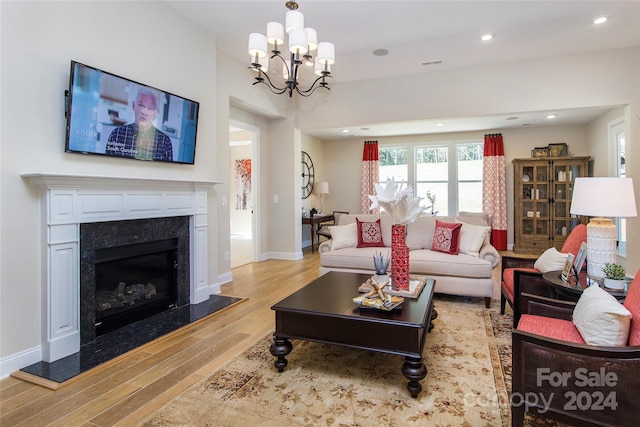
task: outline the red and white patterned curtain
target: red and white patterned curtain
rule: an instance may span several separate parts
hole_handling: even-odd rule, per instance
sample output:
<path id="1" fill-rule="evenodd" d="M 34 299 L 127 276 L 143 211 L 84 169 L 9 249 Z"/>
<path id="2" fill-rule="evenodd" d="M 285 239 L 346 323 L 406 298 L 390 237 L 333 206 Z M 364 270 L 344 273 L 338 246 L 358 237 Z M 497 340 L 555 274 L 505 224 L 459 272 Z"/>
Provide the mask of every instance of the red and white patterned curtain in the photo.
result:
<path id="1" fill-rule="evenodd" d="M 361 204 L 360 209 L 361 213 L 372 213 L 370 209 L 371 202 L 368 196 L 376 194 L 374 185 L 379 181 L 379 164 L 378 141 L 364 141 L 361 183 Z M 373 213 L 377 213 L 378 209 L 376 208 Z"/>
<path id="2" fill-rule="evenodd" d="M 503 139 L 501 134 L 487 134 L 484 136 L 483 173 L 483 211 L 488 214 L 492 215 L 492 225 L 491 244 L 498 250 L 507 250 L 507 222 L 506 167 L 504 155 L 504 148 Z"/>

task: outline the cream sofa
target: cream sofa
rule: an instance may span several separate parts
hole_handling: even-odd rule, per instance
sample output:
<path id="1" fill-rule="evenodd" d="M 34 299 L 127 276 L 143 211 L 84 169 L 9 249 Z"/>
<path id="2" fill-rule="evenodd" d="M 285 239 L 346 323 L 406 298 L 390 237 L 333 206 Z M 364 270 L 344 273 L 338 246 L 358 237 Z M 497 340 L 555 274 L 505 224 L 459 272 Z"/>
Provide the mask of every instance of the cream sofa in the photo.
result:
<path id="1" fill-rule="evenodd" d="M 407 226 L 406 243 L 410 250 L 409 262 L 411 274 L 427 276 L 436 280 L 435 292 L 449 294 L 485 298 L 485 306 L 489 307 L 494 291 L 492 272 L 499 262 L 500 256 L 496 249 L 489 243 L 490 228 L 487 224 L 488 220 L 486 216 L 481 214 L 469 214 L 456 217 L 446 217 L 422 216 Z M 376 252 L 382 252 L 390 255 L 392 218 L 388 215 L 358 214 L 340 215 L 337 227 L 331 227 L 333 239 L 322 242 L 319 247 L 320 259 L 320 275 L 333 271 L 368 273 L 374 273 L 373 256 Z M 431 250 L 436 223 L 436 219 L 447 223 L 462 222 L 460 238 L 461 251 L 456 255 Z M 383 247 L 357 247 L 357 238 L 356 223 L 356 218 L 362 222 L 373 222 L 380 219 Z"/>

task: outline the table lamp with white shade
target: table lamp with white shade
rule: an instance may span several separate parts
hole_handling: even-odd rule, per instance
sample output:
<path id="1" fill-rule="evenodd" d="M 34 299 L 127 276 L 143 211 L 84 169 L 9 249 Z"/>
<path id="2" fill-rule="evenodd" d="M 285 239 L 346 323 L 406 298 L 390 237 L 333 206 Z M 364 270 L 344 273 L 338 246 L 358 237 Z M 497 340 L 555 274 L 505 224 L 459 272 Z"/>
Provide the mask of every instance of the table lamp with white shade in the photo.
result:
<path id="1" fill-rule="evenodd" d="M 602 268 L 605 263 L 616 263 L 617 257 L 617 233 L 616 226 L 612 219 L 618 217 L 636 217 L 637 212 L 632 178 L 606 177 L 586 177 L 575 179 L 570 210 L 570 214 L 589 216 L 593 217 L 587 226 L 587 275 L 596 278 L 603 278 Z"/>
<path id="2" fill-rule="evenodd" d="M 315 186 L 315 192 L 319 194 L 320 196 L 321 207 L 320 208 L 320 213 L 323 213 L 323 198 L 324 194 L 329 194 L 329 186 L 328 182 L 317 182 Z"/>

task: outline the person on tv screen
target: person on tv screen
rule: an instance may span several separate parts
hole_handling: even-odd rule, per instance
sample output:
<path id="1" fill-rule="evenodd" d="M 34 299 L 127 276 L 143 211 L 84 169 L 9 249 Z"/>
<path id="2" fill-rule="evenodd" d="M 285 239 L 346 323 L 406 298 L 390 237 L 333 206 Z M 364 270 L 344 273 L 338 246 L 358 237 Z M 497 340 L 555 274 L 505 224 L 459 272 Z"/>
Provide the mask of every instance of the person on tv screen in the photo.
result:
<path id="1" fill-rule="evenodd" d="M 110 134 L 106 147 L 106 154 L 115 156 L 128 157 L 144 160 L 160 160 L 169 161 L 173 160 L 173 152 L 170 138 L 164 133 L 153 126 L 153 121 L 159 113 L 158 101 L 154 91 L 142 87 L 137 94 L 136 100 L 132 104 L 135 117 L 135 122 L 115 128 Z"/>

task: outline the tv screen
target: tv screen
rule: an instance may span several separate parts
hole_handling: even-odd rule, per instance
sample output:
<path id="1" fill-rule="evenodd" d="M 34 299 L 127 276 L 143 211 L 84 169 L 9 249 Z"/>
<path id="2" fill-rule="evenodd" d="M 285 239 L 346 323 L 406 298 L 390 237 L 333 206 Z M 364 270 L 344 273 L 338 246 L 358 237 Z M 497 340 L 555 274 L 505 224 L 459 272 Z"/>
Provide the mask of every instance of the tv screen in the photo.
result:
<path id="1" fill-rule="evenodd" d="M 70 82 L 67 100 L 66 152 L 93 154 L 142 160 L 194 164 L 199 103 L 71 60 Z"/>

